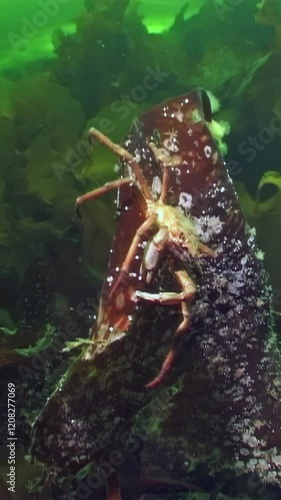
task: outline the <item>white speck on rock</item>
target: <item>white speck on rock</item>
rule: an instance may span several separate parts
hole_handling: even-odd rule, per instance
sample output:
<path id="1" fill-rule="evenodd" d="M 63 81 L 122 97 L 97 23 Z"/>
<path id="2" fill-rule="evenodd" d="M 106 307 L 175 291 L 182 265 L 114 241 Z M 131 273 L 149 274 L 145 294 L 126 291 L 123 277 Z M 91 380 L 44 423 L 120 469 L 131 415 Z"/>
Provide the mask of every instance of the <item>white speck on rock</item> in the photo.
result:
<path id="1" fill-rule="evenodd" d="M 180 193 L 179 202 L 179 206 L 183 207 L 185 209 L 190 209 L 192 205 L 192 197 L 190 194 L 186 193 L 182 192 L 184 193 Z"/>

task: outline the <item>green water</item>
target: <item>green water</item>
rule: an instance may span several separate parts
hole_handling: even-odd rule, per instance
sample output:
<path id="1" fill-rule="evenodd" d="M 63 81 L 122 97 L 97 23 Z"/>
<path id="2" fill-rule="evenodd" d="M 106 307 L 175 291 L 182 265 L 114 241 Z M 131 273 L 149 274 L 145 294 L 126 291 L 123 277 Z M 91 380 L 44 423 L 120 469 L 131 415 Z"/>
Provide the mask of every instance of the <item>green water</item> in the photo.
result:
<path id="1" fill-rule="evenodd" d="M 76 30 L 73 21 L 78 15 L 84 11 L 83 0 L 71 0 L 60 6 L 58 2 L 50 3 L 50 10 L 48 10 L 48 2 L 38 2 L 37 0 L 17 1 L 13 3 L 13 10 L 9 0 L 3 0 L 1 4 L 1 10 L 0 31 L 1 35 L 0 48 L 1 61 L 0 65 L 0 69 L 10 67 L 14 65 L 23 65 L 28 62 L 45 57 L 52 57 L 53 53 L 53 48 L 51 40 L 53 30 L 57 27 L 62 27 L 66 31 Z"/>
<path id="2" fill-rule="evenodd" d="M 45 57 L 53 57 L 52 33 L 54 29 L 61 28 L 66 33 L 75 32 L 75 19 L 85 12 L 84 0 L 69 0 L 61 4 L 55 1 L 39 0 L 14 0 L 12 10 L 10 0 L 2 0 L 1 5 L 0 31 L 1 35 L 0 46 L 0 69 L 10 68 L 14 66 L 22 66 L 27 63 Z M 145 0 L 139 3 L 139 10 L 149 31 L 153 33 L 158 33 L 168 28 L 172 23 L 176 13 L 186 2 L 181 0 L 169 1 L 154 0 L 154 1 Z M 194 0 L 189 3 L 188 17 L 195 14 L 206 0 Z"/>

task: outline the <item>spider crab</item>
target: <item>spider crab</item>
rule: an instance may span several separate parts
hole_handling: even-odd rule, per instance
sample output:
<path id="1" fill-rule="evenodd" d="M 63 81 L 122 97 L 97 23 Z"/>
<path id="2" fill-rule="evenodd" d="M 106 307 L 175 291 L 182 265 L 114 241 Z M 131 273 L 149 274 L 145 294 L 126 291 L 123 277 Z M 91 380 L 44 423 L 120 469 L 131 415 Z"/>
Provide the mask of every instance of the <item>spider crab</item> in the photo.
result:
<path id="1" fill-rule="evenodd" d="M 169 129 L 161 137 L 158 129 L 154 130 L 152 135 L 146 137 L 146 148 L 141 151 L 148 164 L 160 167 L 161 177 L 154 174 L 154 170 L 149 172 L 153 177 L 152 184 L 148 182 L 146 169 L 140 166 L 140 155 L 137 150 L 134 155 L 120 145 L 113 143 L 105 134 L 93 127 L 88 132 L 90 141 L 96 141 L 108 148 L 122 159 L 125 164 L 128 176 L 105 184 L 104 186 L 96 189 L 77 198 L 76 207 L 78 215 L 80 215 L 80 207 L 87 201 L 95 199 L 112 190 L 121 189 L 125 186 L 137 186 L 144 203 L 144 220 L 136 230 L 128 251 L 119 271 L 119 275 L 111 287 L 109 294 L 109 300 L 115 302 L 116 309 L 122 300 L 123 294 L 121 290 L 128 286 L 131 267 L 137 255 L 138 249 L 143 244 L 145 237 L 149 235 L 148 241 L 146 241 L 144 255 L 138 271 L 140 280 L 144 279 L 145 283 L 149 284 L 159 261 L 160 256 L 166 250 L 182 255 L 185 260 L 190 258 L 197 260 L 203 257 L 215 258 L 217 253 L 202 242 L 199 237 L 191 215 L 185 213 L 180 205 L 170 201 L 170 192 L 173 182 L 171 178 L 171 172 L 183 170 L 188 174 L 188 167 L 194 155 L 193 151 L 180 146 L 183 141 L 183 129 L 186 134 L 186 125 L 199 119 L 195 111 L 193 116 L 188 113 L 184 116 L 182 109 L 186 101 L 177 106 L 171 118 L 177 117 L 179 130 Z M 189 305 L 196 295 L 196 285 L 185 269 L 174 269 L 174 276 L 180 292 L 168 291 L 156 293 L 135 289 L 131 295 L 130 300 L 135 302 L 143 300 L 169 306 L 181 304 L 182 320 L 175 332 L 175 337 L 185 334 L 189 330 L 191 318 Z M 153 388 L 159 385 L 171 368 L 177 353 L 174 345 L 168 353 L 163 363 L 159 373 L 146 387 Z M 207 141 L 207 136 L 203 136 L 203 143 Z M 185 196 L 182 192 L 180 199 Z"/>

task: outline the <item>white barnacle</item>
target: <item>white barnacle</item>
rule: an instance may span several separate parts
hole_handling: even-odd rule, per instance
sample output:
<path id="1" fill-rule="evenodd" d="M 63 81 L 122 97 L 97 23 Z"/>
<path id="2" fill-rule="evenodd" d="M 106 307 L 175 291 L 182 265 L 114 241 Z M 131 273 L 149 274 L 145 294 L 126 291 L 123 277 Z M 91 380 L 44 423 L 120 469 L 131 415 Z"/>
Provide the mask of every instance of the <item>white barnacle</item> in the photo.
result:
<path id="1" fill-rule="evenodd" d="M 239 290 L 239 289 L 244 287 L 245 284 L 244 279 L 243 272 L 239 271 L 240 272 L 235 273 L 234 281 L 233 282 L 229 282 L 228 288 L 230 293 L 232 293 L 235 295 L 236 295 L 241 292 Z M 242 307 L 241 304 L 237 304 L 240 308 Z"/>
<path id="2" fill-rule="evenodd" d="M 203 241 L 203 242 L 207 242 L 212 239 L 215 235 L 220 233 L 222 229 L 223 224 L 219 217 L 215 216 L 205 216 L 198 218 L 194 218 L 194 221 L 196 226 L 196 230 L 198 235 Z"/>
<path id="3" fill-rule="evenodd" d="M 235 457 L 237 460 L 235 464 L 235 468 L 238 470 L 243 470 L 245 467 L 244 461 L 242 460 L 238 460 L 237 457 Z"/>
<path id="4" fill-rule="evenodd" d="M 248 256 L 246 255 L 241 259 L 241 263 L 243 267 L 245 266 L 248 260 Z"/>
<path id="5" fill-rule="evenodd" d="M 272 459 L 273 463 L 278 466 L 280 466 L 281 464 L 281 455 L 276 455 L 278 456 L 273 456 Z"/>
<path id="6" fill-rule="evenodd" d="M 229 373 L 230 373 L 231 369 L 229 366 L 225 365 L 223 366 L 219 366 L 218 368 L 218 372 L 220 375 L 224 375 L 225 379 Z"/>
<path id="7" fill-rule="evenodd" d="M 226 337 L 230 334 L 229 333 L 228 327 L 222 327 L 222 328 L 218 330 L 218 334 L 222 337 Z"/>
<path id="8" fill-rule="evenodd" d="M 205 156 L 208 158 L 210 158 L 210 157 L 212 153 L 212 148 L 208 145 L 206 145 L 204 149 Z"/>
<path id="9" fill-rule="evenodd" d="M 179 206 L 180 206 L 185 209 L 190 209 L 192 205 L 192 197 L 189 193 L 181 192 L 179 198 Z"/>
<path id="10" fill-rule="evenodd" d="M 226 363 L 227 361 L 220 353 L 218 354 L 212 358 L 211 357 L 211 362 L 215 365 L 222 365 Z"/>
<path id="11" fill-rule="evenodd" d="M 217 277 L 216 275 L 213 281 L 213 284 L 215 288 L 220 290 L 225 287 L 227 286 L 228 281 L 226 277 L 221 275 L 218 275 Z"/>
<path id="12" fill-rule="evenodd" d="M 245 368 L 237 368 L 235 372 L 234 373 L 234 378 L 238 379 L 242 377 L 243 376 L 245 372 Z"/>
<path id="13" fill-rule="evenodd" d="M 259 443 L 256 437 L 249 433 L 249 431 L 245 431 L 242 437 L 243 442 L 248 445 L 248 446 L 252 448 L 256 448 L 257 447 Z"/>
<path id="14" fill-rule="evenodd" d="M 262 307 L 264 305 L 264 301 L 260 298 L 257 298 L 256 304 L 258 308 L 259 306 L 259 308 Z"/>
<path id="15" fill-rule="evenodd" d="M 209 309 L 209 303 L 207 302 L 199 302 L 196 306 L 196 310 L 197 310 L 199 314 L 204 315 L 206 315 Z"/>
<path id="16" fill-rule="evenodd" d="M 235 309 L 238 314 L 242 313 L 243 309 L 243 305 L 238 303 L 237 304 L 235 308 Z"/>
<path id="17" fill-rule="evenodd" d="M 247 377 L 242 378 L 240 382 L 242 382 L 240 383 L 247 386 L 245 387 L 251 387 L 252 383 L 253 383 L 253 381 L 249 375 L 245 376 Z"/>
<path id="18" fill-rule="evenodd" d="M 258 461 L 256 460 L 258 459 L 250 459 L 248 463 L 249 466 L 252 467 L 256 466 Z"/>
<path id="19" fill-rule="evenodd" d="M 267 470 L 269 465 L 267 461 L 268 460 L 263 459 L 259 459 L 259 465 L 261 470 Z"/>
<path id="20" fill-rule="evenodd" d="M 218 234 L 221 232 L 223 224 L 219 217 L 215 216 L 210 216 L 208 222 L 208 230 L 214 234 Z"/>

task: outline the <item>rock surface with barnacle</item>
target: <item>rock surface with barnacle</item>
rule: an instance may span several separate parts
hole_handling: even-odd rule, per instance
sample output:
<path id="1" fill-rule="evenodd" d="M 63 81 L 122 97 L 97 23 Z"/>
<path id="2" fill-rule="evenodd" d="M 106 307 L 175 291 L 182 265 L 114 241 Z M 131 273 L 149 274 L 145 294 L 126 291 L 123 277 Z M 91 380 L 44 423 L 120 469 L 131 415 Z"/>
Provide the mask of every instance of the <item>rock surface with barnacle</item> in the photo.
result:
<path id="1" fill-rule="evenodd" d="M 151 292 L 175 290 L 176 285 L 171 269 L 184 269 L 189 273 L 197 287 L 197 295 L 191 306 L 192 325 L 188 331 L 174 342 L 179 354 L 174 369 L 165 382 L 166 387 L 181 380 L 181 388 L 172 399 L 170 412 L 162 426 L 164 434 L 186 441 L 186 455 L 200 462 L 211 457 L 214 470 L 229 466 L 240 473 L 255 472 L 266 482 L 279 483 L 281 475 L 281 453 L 280 358 L 272 325 L 271 291 L 260 253 L 256 247 L 253 233 L 247 225 L 240 209 L 234 189 L 209 128 L 212 120 L 209 100 L 205 93 L 198 91 L 164 103 L 147 112 L 134 124 L 123 144 L 138 160 L 149 186 L 158 186 L 162 178 L 161 167 L 146 144 L 152 141 L 172 155 L 181 155 L 181 165 L 170 171 L 168 204 L 179 207 L 193 222 L 201 241 L 217 251 L 217 257 L 203 256 L 195 258 L 177 244 L 171 241 L 162 256 L 149 288 Z M 141 302 L 130 305 L 126 332 L 117 329 L 100 352 L 95 351 L 93 356 L 91 347 L 84 352 L 68 372 L 36 421 L 33 431 L 32 455 L 54 468 L 75 471 L 92 460 L 98 461 L 108 457 L 111 451 L 117 449 L 125 454 L 130 454 L 128 436 L 133 420 L 141 409 L 155 398 L 155 392 L 144 388 L 145 384 L 159 368 L 173 341 L 173 334 L 180 321 L 180 310 L 178 306 L 169 307 Z M 137 187 L 132 192 L 125 194 L 127 211 L 121 212 L 119 226 L 117 225 L 113 253 L 122 242 L 131 238 L 137 228 L 135 218 L 126 229 L 123 213 L 129 216 L 139 202 Z M 138 287 L 139 263 L 135 261 L 137 272 L 131 283 L 133 289 Z M 117 266 L 110 266 L 110 277 L 116 280 Z M 102 305 L 107 313 L 113 305 L 105 300 Z M 141 438 L 136 453 L 141 449 Z M 145 286 L 140 278 L 139 287 Z"/>

